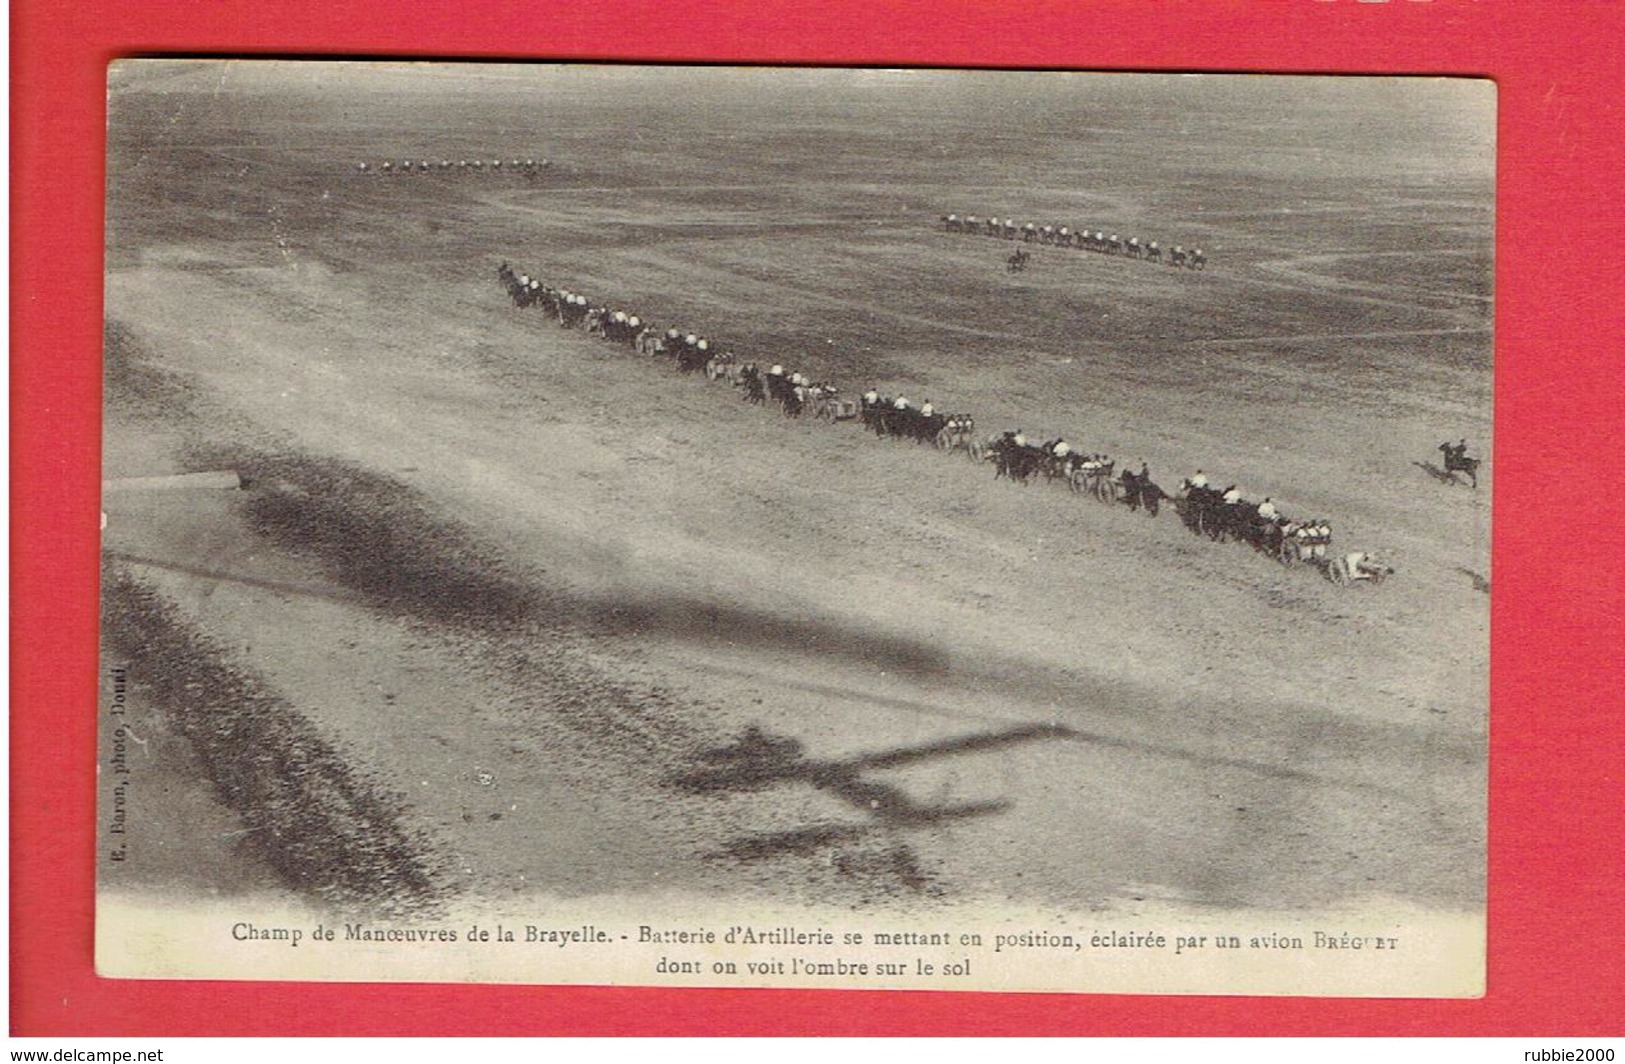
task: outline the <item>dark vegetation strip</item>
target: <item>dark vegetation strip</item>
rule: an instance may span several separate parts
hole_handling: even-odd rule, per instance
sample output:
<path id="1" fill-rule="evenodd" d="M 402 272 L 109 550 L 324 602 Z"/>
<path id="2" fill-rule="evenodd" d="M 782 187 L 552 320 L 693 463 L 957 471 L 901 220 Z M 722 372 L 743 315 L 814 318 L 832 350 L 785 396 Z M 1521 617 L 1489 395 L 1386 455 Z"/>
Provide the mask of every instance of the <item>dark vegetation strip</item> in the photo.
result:
<path id="1" fill-rule="evenodd" d="M 103 631 L 112 652 L 137 664 L 135 672 L 153 702 L 193 748 L 220 800 L 240 817 L 258 854 L 292 889 L 343 906 L 381 912 L 413 912 L 433 904 L 442 891 L 428 854 L 432 851 L 427 837 L 402 826 L 403 801 L 348 765 L 299 712 L 251 672 L 230 663 L 225 649 L 198 631 L 153 590 L 122 565 L 107 564 L 103 581 Z"/>

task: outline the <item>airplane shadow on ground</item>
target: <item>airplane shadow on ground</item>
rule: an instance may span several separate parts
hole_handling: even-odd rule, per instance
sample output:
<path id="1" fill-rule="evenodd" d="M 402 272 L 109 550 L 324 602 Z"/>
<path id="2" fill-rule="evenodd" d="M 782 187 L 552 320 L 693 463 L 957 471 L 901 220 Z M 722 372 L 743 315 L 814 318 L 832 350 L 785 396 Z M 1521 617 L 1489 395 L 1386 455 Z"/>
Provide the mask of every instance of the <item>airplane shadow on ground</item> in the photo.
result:
<path id="1" fill-rule="evenodd" d="M 802 783 L 839 798 L 867 818 L 857 822 L 824 822 L 787 830 L 750 835 L 728 842 L 716 856 L 750 861 L 788 855 L 808 856 L 829 845 L 854 842 L 878 833 L 895 839 L 894 831 L 1007 812 L 1012 803 L 1000 800 L 948 804 L 915 802 L 900 787 L 868 777 L 872 772 L 1040 741 L 1076 742 L 1185 758 L 1192 755 L 1056 724 L 1024 724 L 913 746 L 906 746 L 845 759 L 822 760 L 808 757 L 800 740 L 769 734 L 757 726 L 748 727 L 736 740 L 698 754 L 695 766 L 668 779 L 669 786 L 698 795 L 753 792 Z M 1313 781 L 1316 775 L 1302 770 L 1205 755 L 1193 759 L 1289 781 Z M 917 888 L 929 882 L 906 844 L 894 842 L 885 858 L 900 880 Z"/>
<path id="2" fill-rule="evenodd" d="M 694 794 L 756 791 L 783 784 L 804 783 L 835 796 L 869 817 L 868 822 L 815 824 L 789 830 L 751 835 L 728 842 L 716 856 L 755 860 L 787 855 L 807 856 L 826 846 L 858 841 L 874 833 L 995 814 L 1010 807 L 1002 800 L 947 804 L 916 802 L 896 786 L 866 778 L 868 772 L 1040 740 L 1071 737 L 1071 729 L 1050 725 L 1025 725 L 839 760 L 820 760 L 807 757 L 800 740 L 772 736 L 752 725 L 734 742 L 699 754 L 700 765 L 669 780 L 675 788 Z M 909 846 L 901 843 L 892 845 L 882 857 L 886 870 L 912 889 L 925 889 L 930 883 Z"/>

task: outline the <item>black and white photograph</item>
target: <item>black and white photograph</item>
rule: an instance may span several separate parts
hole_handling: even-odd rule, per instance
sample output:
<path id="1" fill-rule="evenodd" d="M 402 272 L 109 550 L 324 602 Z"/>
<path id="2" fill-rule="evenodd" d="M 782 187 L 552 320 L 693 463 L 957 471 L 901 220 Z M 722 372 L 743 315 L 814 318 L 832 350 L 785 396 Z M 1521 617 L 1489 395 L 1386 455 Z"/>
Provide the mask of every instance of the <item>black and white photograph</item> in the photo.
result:
<path id="1" fill-rule="evenodd" d="M 1475 79 L 919 69 L 137 59 L 108 68 L 97 889 L 97 971 L 115 977 L 1439 997 L 1483 994 L 1488 769 L 1496 88 Z"/>

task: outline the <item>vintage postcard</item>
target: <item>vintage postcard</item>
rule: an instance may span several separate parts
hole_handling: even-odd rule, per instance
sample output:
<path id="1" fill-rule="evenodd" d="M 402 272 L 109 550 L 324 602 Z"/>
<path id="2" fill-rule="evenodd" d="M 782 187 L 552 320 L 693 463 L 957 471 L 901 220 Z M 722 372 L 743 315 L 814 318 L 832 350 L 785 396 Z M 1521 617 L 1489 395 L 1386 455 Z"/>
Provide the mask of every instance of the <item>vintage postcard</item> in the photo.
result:
<path id="1" fill-rule="evenodd" d="M 109 69 L 97 965 L 113 977 L 1464 997 L 1484 992 L 1496 89 L 1478 80 L 914 70 L 140 60 Z"/>

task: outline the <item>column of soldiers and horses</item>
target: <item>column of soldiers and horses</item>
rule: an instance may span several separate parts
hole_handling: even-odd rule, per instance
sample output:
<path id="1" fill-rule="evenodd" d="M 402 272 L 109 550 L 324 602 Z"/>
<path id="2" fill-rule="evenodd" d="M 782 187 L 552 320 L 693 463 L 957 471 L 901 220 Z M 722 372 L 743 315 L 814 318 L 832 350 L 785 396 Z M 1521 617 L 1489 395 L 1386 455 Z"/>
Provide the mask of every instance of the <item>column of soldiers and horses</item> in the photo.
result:
<path id="1" fill-rule="evenodd" d="M 1287 565 L 1316 570 L 1338 585 L 1380 584 L 1395 568 L 1369 550 L 1334 549 L 1333 523 L 1325 517 L 1287 515 L 1271 497 L 1256 501 L 1199 468 L 1183 479 L 1176 495 L 1159 486 L 1146 462 L 1121 464 L 1111 455 L 1086 451 L 1059 437 L 1035 441 L 1019 427 L 983 435 L 971 414 L 943 411 L 929 397 L 917 403 L 901 395 L 883 395 L 871 388 L 854 400 L 828 381 L 814 380 L 779 363 L 760 363 L 742 358 L 698 331 L 677 327 L 662 328 L 629 311 L 566 288 L 550 285 L 503 262 L 496 270 L 517 308 L 536 308 L 563 328 L 579 330 L 647 357 L 668 359 L 680 374 L 704 373 L 709 380 L 729 383 L 746 403 L 778 406 L 787 418 L 809 417 L 833 423 L 855 421 L 879 437 L 931 445 L 944 452 L 962 451 L 973 461 L 992 465 L 995 478 L 1022 484 L 1058 482 L 1079 495 L 1155 517 L 1168 502 L 1192 533 L 1218 543 L 1237 542 Z M 1468 457 L 1466 440 L 1441 445 L 1446 479 L 1463 472 L 1475 488 L 1479 459 Z M 1069 227 L 1035 227 L 991 220 L 974 231 L 1016 238 L 1027 232 L 1074 233 Z M 1202 253 L 1180 250 L 1178 265 L 1198 270 L 1206 264 Z M 946 215 L 952 232 L 980 222 Z M 1141 254 L 1162 251 L 1154 241 Z M 1108 255 L 1115 238 L 1104 238 Z M 1019 267 L 1024 269 L 1030 257 L 1024 252 Z"/>

